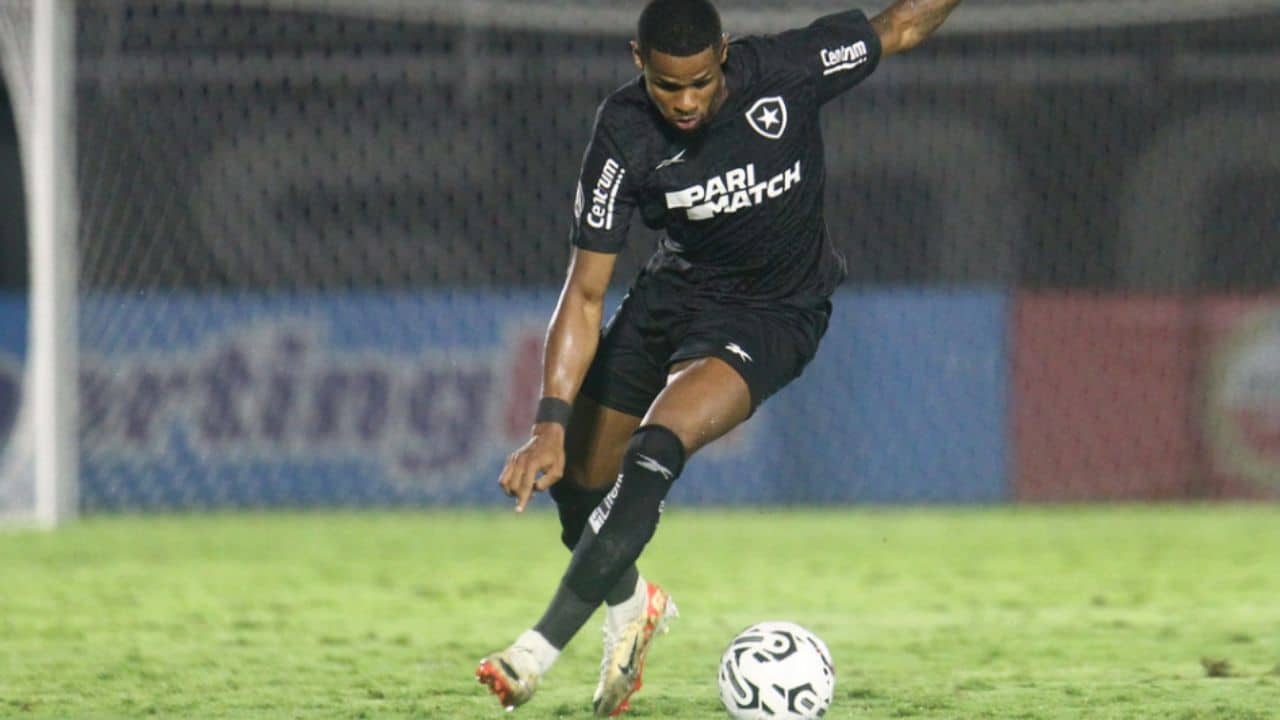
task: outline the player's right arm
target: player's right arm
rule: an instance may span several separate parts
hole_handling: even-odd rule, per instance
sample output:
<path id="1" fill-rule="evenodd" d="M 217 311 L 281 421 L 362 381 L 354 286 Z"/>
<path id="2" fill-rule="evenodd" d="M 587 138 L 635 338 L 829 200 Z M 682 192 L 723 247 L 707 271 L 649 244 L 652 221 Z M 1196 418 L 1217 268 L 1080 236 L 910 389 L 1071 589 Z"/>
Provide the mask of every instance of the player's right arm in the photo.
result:
<path id="1" fill-rule="evenodd" d="M 880 38 L 882 49 L 882 54 L 886 56 L 908 50 L 917 46 L 940 27 L 961 0 L 898 0 L 871 20 Z"/>
<path id="2" fill-rule="evenodd" d="M 544 353 L 542 397 L 559 399 L 572 406 L 597 349 L 605 296 L 614 268 L 617 254 L 625 243 L 630 217 L 636 205 L 634 196 L 636 181 L 609 129 L 615 125 L 608 100 L 598 112 L 592 139 L 585 153 L 574 201 L 574 216 L 570 237 L 573 249 L 564 285 L 548 329 Z M 522 512 L 534 492 L 547 489 L 561 478 L 565 464 L 565 425 L 558 422 L 535 422 L 529 440 L 510 455 L 498 481 L 504 491 L 516 499 L 516 511 Z"/>
<path id="3" fill-rule="evenodd" d="M 566 280 L 549 326 L 545 345 L 542 396 L 560 399 L 571 405 L 581 385 L 597 347 L 603 312 L 604 297 L 615 265 L 617 255 L 574 248 Z M 539 422 L 534 424 L 528 441 L 510 455 L 498 481 L 505 492 L 516 499 L 516 511 L 522 513 L 534 491 L 546 490 L 562 477 L 565 464 L 565 427 L 558 422 Z"/>

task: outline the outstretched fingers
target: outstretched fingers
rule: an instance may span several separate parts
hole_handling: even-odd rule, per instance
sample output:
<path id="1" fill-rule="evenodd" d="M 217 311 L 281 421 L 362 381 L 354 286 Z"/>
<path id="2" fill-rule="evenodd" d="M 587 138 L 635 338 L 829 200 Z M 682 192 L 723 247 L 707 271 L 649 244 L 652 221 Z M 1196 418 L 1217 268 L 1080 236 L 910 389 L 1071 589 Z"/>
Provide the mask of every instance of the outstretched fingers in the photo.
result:
<path id="1" fill-rule="evenodd" d="M 523 465 L 517 486 L 515 512 L 523 512 L 531 498 L 535 488 L 535 484 L 539 469 L 538 468 L 536 462 L 527 461 Z"/>
<path id="2" fill-rule="evenodd" d="M 522 475 L 522 470 L 523 460 L 520 452 L 516 451 L 510 455 L 500 474 L 498 482 L 504 493 L 510 497 L 516 497 L 518 487 L 519 479 Z"/>

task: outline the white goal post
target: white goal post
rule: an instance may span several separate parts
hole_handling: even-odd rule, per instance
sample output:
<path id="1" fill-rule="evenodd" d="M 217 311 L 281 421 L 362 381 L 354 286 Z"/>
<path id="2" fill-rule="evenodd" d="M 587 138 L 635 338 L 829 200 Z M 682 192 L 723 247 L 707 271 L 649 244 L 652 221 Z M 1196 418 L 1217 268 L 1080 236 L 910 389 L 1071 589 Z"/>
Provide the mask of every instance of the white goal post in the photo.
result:
<path id="1" fill-rule="evenodd" d="M 34 73 L 31 134 L 31 316 L 29 373 L 32 393 L 31 411 L 34 479 L 36 490 L 35 520 L 43 527 L 54 526 L 76 515 L 78 466 L 77 411 L 77 197 L 75 190 L 75 0 L 44 0 L 35 4 L 33 15 L 33 40 Z"/>
<path id="2" fill-rule="evenodd" d="M 78 201 L 75 186 L 74 78 L 75 74 L 75 0 L 44 0 L 12 3 L 27 8 L 7 7 L 4 31 L 6 69 L 17 117 L 27 198 L 30 271 L 28 346 L 21 403 L 0 460 L 0 520 L 14 524 L 53 528 L 77 515 L 78 442 L 76 426 L 77 410 L 77 267 L 76 242 Z M 14 47 L 23 47 L 22 33 L 29 33 L 29 60 L 14 62 Z"/>

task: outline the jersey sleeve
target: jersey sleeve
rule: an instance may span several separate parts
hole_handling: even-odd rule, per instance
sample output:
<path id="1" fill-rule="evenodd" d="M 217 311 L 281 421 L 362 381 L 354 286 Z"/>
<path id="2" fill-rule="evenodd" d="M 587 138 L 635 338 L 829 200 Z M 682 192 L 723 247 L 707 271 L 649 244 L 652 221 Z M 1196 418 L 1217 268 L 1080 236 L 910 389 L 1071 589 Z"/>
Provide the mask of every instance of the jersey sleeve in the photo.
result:
<path id="1" fill-rule="evenodd" d="M 851 10 L 819 18 L 807 27 L 781 33 L 775 37 L 781 51 L 793 61 L 799 63 L 816 83 L 818 103 L 825 103 L 867 78 L 876 68 L 881 56 L 881 46 L 879 35 L 861 10 Z"/>
<path id="2" fill-rule="evenodd" d="M 585 153 L 576 189 L 570 239 L 573 246 L 597 252 L 618 253 L 624 246 L 631 216 L 637 204 L 635 196 L 636 179 L 626 166 L 623 156 L 603 121 L 604 107 L 596 118 L 592 138 Z"/>

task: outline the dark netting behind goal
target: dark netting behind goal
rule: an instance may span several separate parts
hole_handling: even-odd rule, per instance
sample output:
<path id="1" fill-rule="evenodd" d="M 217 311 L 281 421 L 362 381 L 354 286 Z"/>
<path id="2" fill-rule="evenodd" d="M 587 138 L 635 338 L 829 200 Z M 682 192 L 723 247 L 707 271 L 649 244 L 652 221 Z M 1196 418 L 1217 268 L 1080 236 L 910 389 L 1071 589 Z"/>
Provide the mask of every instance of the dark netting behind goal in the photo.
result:
<path id="1" fill-rule="evenodd" d="M 503 458 L 526 434 L 539 387 L 542 335 L 566 267 L 574 183 L 597 103 L 634 74 L 627 45 L 638 3 L 343 0 L 83 0 L 77 4 L 76 111 L 80 274 L 81 507 L 88 511 L 177 507 L 467 504 L 505 501 L 494 484 Z M 694 458 L 674 494 L 681 503 L 939 502 L 1276 496 L 1280 489 L 1280 162 L 1280 11 L 1270 2 L 1028 2 L 967 0 L 938 38 L 883 63 L 873 78 L 825 108 L 828 226 L 850 263 L 824 347 L 801 379 L 768 402 L 750 423 Z M 843 4 L 721 1 L 726 31 L 741 34 L 799 26 Z M 17 115 L 29 65 L 22 41 L 26 2 L 0 4 L 7 77 Z M 618 267 L 610 309 L 655 244 L 655 236 L 636 222 Z M 23 332 L 11 331 L 0 364 L 8 387 L 20 387 Z M 21 288 L 14 288 L 6 327 L 25 327 Z"/>

